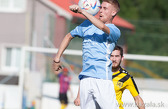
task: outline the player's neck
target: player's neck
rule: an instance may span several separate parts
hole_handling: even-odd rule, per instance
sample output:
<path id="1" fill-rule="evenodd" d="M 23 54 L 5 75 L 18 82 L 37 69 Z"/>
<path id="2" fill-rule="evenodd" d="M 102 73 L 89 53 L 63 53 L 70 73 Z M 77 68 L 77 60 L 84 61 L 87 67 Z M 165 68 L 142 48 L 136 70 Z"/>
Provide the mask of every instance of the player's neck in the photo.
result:
<path id="1" fill-rule="evenodd" d="M 105 22 L 105 24 L 112 24 L 112 20 L 108 20 L 110 21 Z"/>

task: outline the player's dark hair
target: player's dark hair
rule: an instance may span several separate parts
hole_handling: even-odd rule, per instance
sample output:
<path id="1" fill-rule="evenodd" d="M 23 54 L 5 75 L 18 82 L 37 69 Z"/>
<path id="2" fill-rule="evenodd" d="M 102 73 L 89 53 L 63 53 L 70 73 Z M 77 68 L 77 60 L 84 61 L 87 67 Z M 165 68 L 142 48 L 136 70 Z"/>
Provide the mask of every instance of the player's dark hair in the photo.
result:
<path id="1" fill-rule="evenodd" d="M 115 50 L 119 50 L 120 52 L 121 57 L 123 57 L 123 48 L 121 46 L 117 45 L 116 45 L 113 51 Z"/>

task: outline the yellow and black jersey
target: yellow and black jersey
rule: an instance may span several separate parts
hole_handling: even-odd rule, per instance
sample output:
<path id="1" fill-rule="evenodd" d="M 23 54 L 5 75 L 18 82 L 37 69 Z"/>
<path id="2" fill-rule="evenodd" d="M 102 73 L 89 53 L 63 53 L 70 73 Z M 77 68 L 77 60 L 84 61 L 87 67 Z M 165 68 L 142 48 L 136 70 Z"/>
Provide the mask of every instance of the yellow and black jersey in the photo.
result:
<path id="1" fill-rule="evenodd" d="M 117 99 L 119 105 L 119 109 L 125 109 L 121 106 L 123 105 L 122 99 L 122 95 L 124 90 L 127 89 L 129 90 L 133 97 L 137 96 L 139 93 L 138 89 L 133 78 L 125 69 L 121 68 L 120 69 L 118 72 L 113 73 L 112 78 L 116 95 L 116 99 Z"/>

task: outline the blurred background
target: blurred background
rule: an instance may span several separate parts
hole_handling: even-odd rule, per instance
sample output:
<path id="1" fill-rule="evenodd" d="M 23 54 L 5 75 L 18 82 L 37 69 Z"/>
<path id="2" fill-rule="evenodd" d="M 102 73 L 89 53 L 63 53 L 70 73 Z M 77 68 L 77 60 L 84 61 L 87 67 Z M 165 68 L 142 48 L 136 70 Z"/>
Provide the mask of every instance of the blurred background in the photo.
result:
<path id="1" fill-rule="evenodd" d="M 70 12 L 68 6 L 72 4 L 77 4 L 79 0 L 66 0 L 62 1 L 58 0 L 0 0 L 0 76 L 0 109 L 60 109 L 60 104 L 58 99 L 59 85 L 57 76 L 54 75 L 52 69 L 52 60 L 64 36 L 78 25 L 86 19 L 83 16 Z M 124 48 L 125 60 L 121 65 L 134 77 L 140 92 L 140 95 L 146 104 L 146 109 L 168 109 L 168 68 L 167 70 L 168 62 L 168 13 L 167 0 L 119 0 L 121 8 L 121 10 L 112 22 L 121 30 L 121 37 L 117 43 Z M 68 92 L 69 102 L 67 109 L 81 109 L 78 107 L 74 106 L 73 101 L 75 99 L 77 92 L 79 83 L 78 76 L 82 68 L 82 39 L 76 38 L 71 41 L 71 42 L 62 58 L 63 65 L 68 68 L 71 78 L 71 88 L 73 95 Z M 135 103 L 130 93 L 126 90 L 123 96 L 123 101 L 127 103 Z M 137 109 L 136 105 L 125 107 L 125 109 Z"/>

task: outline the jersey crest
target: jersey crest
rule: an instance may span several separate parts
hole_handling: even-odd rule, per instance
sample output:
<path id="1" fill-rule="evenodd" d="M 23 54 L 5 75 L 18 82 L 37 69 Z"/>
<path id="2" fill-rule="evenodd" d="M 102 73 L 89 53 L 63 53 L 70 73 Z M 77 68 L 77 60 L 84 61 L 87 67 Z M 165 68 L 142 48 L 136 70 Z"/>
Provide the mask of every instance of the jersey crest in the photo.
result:
<path id="1" fill-rule="evenodd" d="M 123 82 L 119 81 L 118 80 L 117 85 L 120 89 L 123 85 Z"/>

